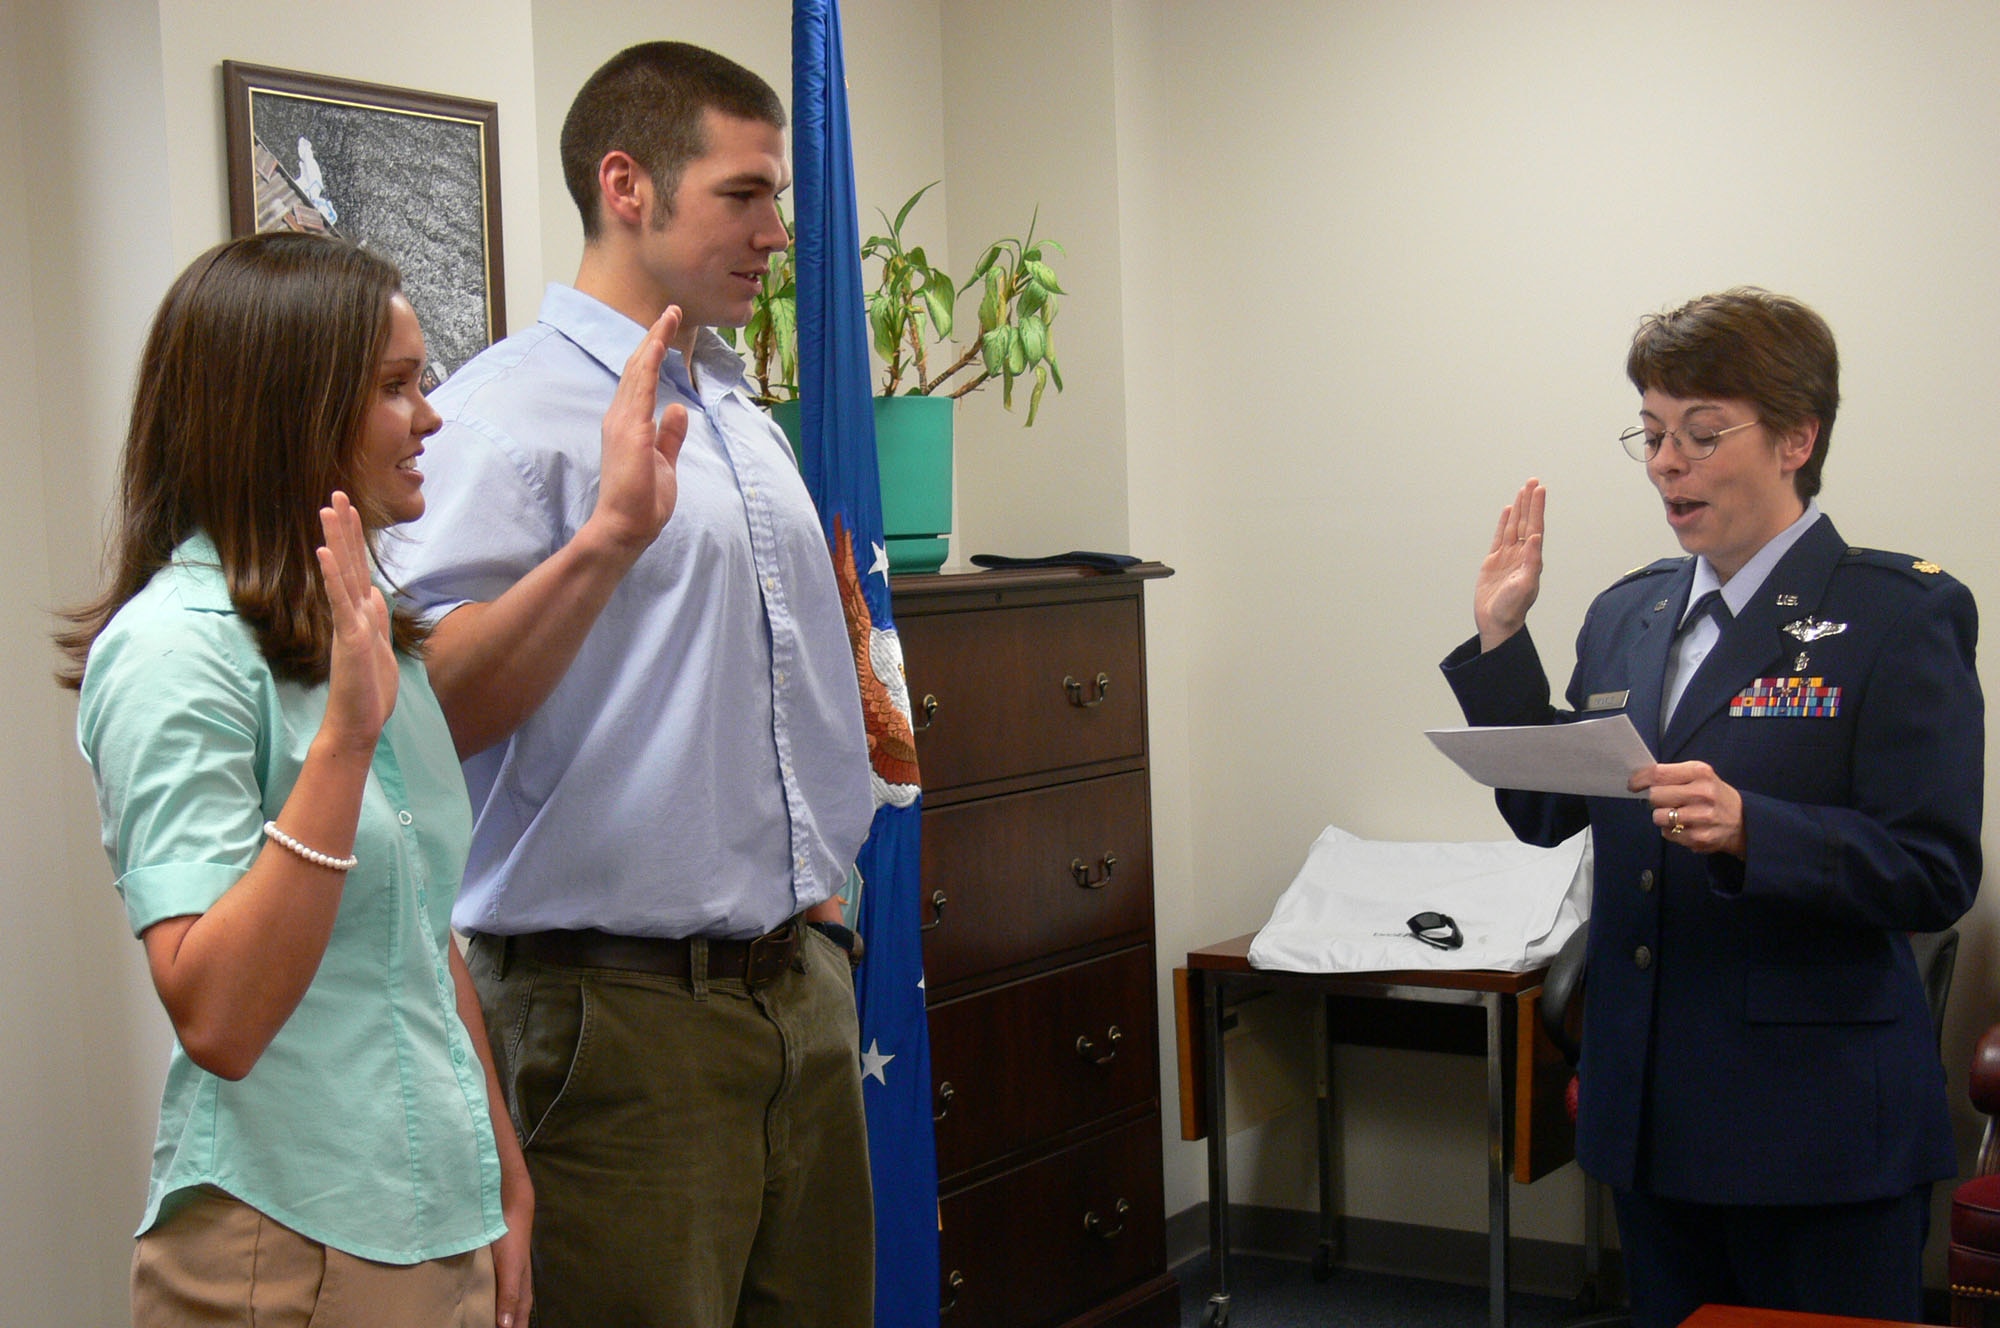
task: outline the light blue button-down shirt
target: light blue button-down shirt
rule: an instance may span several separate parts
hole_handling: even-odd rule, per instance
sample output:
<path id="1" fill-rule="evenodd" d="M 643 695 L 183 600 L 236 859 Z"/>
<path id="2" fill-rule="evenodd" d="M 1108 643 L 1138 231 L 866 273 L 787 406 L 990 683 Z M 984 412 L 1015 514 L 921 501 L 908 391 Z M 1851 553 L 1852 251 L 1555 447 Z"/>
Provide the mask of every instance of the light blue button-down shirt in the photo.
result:
<path id="1" fill-rule="evenodd" d="M 626 935 L 740 937 L 755 935 L 835 893 L 872 821 L 873 805 L 855 669 L 823 530 L 781 433 L 749 398 L 740 359 L 707 330 L 695 349 L 696 383 L 675 351 L 661 369 L 661 406 L 678 399 L 690 415 L 673 519 L 621 582 L 554 693 L 509 740 L 465 763 L 476 816 L 471 858 L 454 920 L 459 929 L 501 934 L 592 927 Z M 453 376 L 432 399 L 447 423 L 425 446 L 425 517 L 385 543 L 388 570 L 423 614 L 436 619 L 462 603 L 493 600 L 572 538 L 596 505 L 602 422 L 620 371 L 645 329 L 571 287 L 550 286 L 537 325 L 493 346 Z"/>

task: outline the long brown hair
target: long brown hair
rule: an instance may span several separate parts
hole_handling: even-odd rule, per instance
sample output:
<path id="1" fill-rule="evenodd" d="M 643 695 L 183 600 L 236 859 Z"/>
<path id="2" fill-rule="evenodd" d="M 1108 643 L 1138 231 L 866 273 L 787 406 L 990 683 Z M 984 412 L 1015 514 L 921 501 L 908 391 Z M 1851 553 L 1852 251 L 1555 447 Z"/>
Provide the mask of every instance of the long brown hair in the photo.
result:
<path id="1" fill-rule="evenodd" d="M 331 616 L 321 591 L 315 551 L 323 539 L 317 512 L 335 488 L 347 491 L 366 516 L 372 509 L 367 495 L 356 491 L 358 445 L 388 332 L 389 299 L 402 285 L 396 265 L 375 254 L 326 237 L 277 232 L 231 240 L 202 254 L 174 281 L 156 314 L 143 351 L 120 478 L 110 584 L 97 599 L 63 615 L 71 625 L 55 637 L 69 659 L 57 680 L 78 689 L 91 645 L 120 608 L 141 590 L 187 537 L 202 532 L 214 542 L 230 597 L 277 676 L 310 685 L 326 680 L 332 639 Z M 398 649 L 419 652 L 426 632 L 411 615 L 398 610 L 393 629 Z"/>

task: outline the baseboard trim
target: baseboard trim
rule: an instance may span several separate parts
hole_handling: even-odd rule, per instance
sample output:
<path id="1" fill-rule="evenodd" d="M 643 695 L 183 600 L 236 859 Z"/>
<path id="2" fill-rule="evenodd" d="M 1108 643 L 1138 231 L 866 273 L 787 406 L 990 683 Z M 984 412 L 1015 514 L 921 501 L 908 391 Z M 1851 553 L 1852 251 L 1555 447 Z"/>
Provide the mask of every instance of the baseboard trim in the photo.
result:
<path id="1" fill-rule="evenodd" d="M 1489 1248 L 1486 1233 L 1355 1217 L 1336 1218 L 1337 1266 L 1468 1285 L 1486 1285 Z M 1310 1261 L 1318 1244 L 1318 1216 L 1315 1212 L 1239 1204 L 1230 1206 L 1231 1252 Z M 1583 1245 L 1513 1236 L 1510 1240 L 1510 1279 L 1514 1290 L 1566 1298 L 1576 1295 L 1583 1282 L 1584 1254 Z M 1169 1264 L 1176 1266 L 1208 1250 L 1208 1205 L 1206 1200 L 1167 1218 L 1166 1241 Z M 1618 1288 L 1622 1271 L 1617 1249 L 1605 1249 L 1601 1264 L 1608 1288 Z"/>

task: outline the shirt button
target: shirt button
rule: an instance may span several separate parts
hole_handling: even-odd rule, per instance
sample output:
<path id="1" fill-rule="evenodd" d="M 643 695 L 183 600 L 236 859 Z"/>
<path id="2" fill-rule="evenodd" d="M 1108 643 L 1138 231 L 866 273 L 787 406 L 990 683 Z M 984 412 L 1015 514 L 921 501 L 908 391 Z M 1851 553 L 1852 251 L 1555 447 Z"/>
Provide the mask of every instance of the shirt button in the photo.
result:
<path id="1" fill-rule="evenodd" d="M 451 1052 L 451 1056 L 454 1064 L 463 1066 L 465 1060 L 465 1052 L 462 1047 L 454 1045 Z"/>
<path id="2" fill-rule="evenodd" d="M 398 821 L 404 826 L 410 826 L 413 822 L 413 815 L 407 810 L 398 811 Z"/>
<path id="3" fill-rule="evenodd" d="M 786 682 L 786 673 L 782 670 L 777 670 L 774 675 L 774 682 L 782 687 Z"/>
<path id="4" fill-rule="evenodd" d="M 766 577 L 764 581 L 765 588 L 770 591 L 775 591 L 777 587 L 777 581 L 775 577 Z"/>
<path id="5" fill-rule="evenodd" d="M 1643 892 L 1651 892 L 1655 882 L 1655 876 L 1652 870 L 1643 870 L 1640 875 L 1638 881 L 1638 887 Z"/>
<path id="6" fill-rule="evenodd" d="M 1634 961 L 1637 968 L 1642 971 L 1649 969 L 1652 963 L 1653 955 L 1649 947 L 1641 945 L 1634 951 Z"/>

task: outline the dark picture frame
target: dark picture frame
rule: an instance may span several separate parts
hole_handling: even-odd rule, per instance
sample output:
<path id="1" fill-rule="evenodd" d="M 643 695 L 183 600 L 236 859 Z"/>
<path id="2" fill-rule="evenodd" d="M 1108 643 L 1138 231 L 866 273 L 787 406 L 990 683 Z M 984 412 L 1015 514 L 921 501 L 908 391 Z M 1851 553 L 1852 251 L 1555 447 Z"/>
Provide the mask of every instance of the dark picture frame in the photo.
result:
<path id="1" fill-rule="evenodd" d="M 404 289 L 421 322 L 429 345 L 432 376 L 439 381 L 506 333 L 496 103 L 229 61 L 222 62 L 231 234 L 236 237 L 274 228 L 331 232 L 393 259 L 403 271 Z"/>

